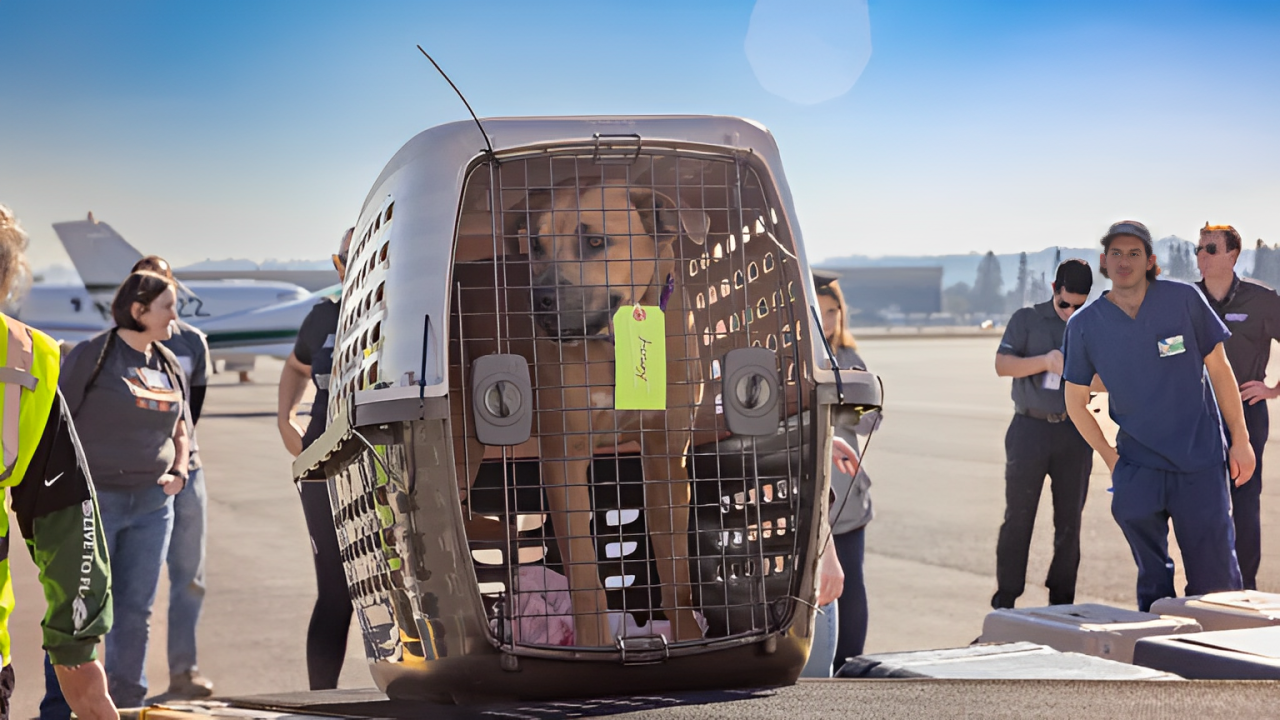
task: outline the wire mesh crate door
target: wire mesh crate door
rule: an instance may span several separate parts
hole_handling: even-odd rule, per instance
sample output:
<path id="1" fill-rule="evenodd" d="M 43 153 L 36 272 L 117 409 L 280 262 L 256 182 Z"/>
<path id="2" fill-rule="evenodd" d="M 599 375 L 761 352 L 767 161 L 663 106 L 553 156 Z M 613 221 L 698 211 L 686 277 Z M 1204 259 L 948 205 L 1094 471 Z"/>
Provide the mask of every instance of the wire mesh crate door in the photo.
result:
<path id="1" fill-rule="evenodd" d="M 796 557 L 805 426 L 792 422 L 764 443 L 730 435 L 723 418 L 720 361 L 731 348 L 764 347 L 775 353 L 785 415 L 797 415 L 808 373 L 802 362 L 804 304 L 791 239 L 778 219 L 758 172 L 739 158 L 669 154 L 642 154 L 630 164 L 602 165 L 580 155 L 548 156 L 473 168 L 464 191 L 455 256 L 450 349 L 452 424 L 469 541 L 497 640 L 510 646 L 549 647 L 568 645 L 627 649 L 626 638 L 661 638 L 664 647 L 774 631 L 788 615 Z M 533 370 L 537 409 L 533 437 L 517 447 L 483 447 L 471 426 L 468 371 L 477 357 L 498 352 L 521 354 Z M 635 308 L 665 308 L 666 408 L 647 411 L 615 411 L 615 312 Z"/>

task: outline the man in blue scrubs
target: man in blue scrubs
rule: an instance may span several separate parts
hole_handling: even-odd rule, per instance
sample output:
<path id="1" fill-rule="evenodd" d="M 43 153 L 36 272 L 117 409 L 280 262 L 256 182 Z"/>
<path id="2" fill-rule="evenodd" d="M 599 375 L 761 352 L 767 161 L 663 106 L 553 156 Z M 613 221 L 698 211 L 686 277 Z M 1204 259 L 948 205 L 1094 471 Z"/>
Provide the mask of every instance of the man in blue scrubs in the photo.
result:
<path id="1" fill-rule="evenodd" d="M 1173 562 L 1168 555 L 1168 525 L 1172 519 L 1186 569 L 1187 596 L 1242 588 L 1235 551 L 1228 477 L 1240 484 L 1252 477 L 1255 463 L 1238 388 L 1222 343 L 1230 333 L 1193 285 L 1155 279 L 1159 272 L 1148 229 L 1134 220 L 1115 223 L 1102 241 L 1101 272 L 1112 281 L 1112 290 L 1073 316 L 1066 330 L 1064 375 L 1067 412 L 1086 441 L 1099 453 L 1111 471 L 1113 488 L 1112 513 L 1127 538 L 1138 569 L 1137 607 L 1144 612 L 1159 598 L 1175 596 Z M 1110 414 L 1119 427 L 1116 448 L 1109 445 L 1087 405 L 1095 374 L 1110 393 Z M 1233 441 L 1226 449 L 1219 410 Z"/>
<path id="2" fill-rule="evenodd" d="M 1250 440 L 1257 460 L 1255 471 L 1247 483 L 1231 487 L 1236 550 L 1245 589 L 1257 589 L 1256 578 L 1261 556 L 1260 502 L 1262 481 L 1263 452 L 1269 435 L 1269 416 L 1266 400 L 1280 397 L 1280 386 L 1268 387 L 1264 381 L 1273 340 L 1280 340 L 1280 293 L 1256 280 L 1238 278 L 1234 270 L 1242 245 L 1240 234 L 1231 225 L 1211 226 L 1206 223 L 1201 232 L 1195 256 L 1203 279 L 1197 284 L 1211 306 L 1231 331 L 1231 336 L 1225 343 L 1225 349 L 1240 388 Z"/>

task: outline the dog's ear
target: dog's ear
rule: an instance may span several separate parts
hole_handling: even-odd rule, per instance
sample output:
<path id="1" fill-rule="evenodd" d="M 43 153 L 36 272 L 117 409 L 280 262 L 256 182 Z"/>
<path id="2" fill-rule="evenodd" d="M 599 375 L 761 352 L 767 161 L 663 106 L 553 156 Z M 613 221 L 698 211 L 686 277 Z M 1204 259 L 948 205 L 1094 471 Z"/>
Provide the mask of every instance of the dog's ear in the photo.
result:
<path id="1" fill-rule="evenodd" d="M 526 197 L 504 213 L 504 242 L 508 252 L 516 252 L 526 255 L 530 254 L 530 226 L 540 214 L 551 206 L 551 192 L 543 190 L 530 192 Z"/>
<path id="2" fill-rule="evenodd" d="M 682 232 L 699 245 L 704 245 L 709 231 L 709 216 L 704 212 L 686 207 L 682 207 L 671 198 L 663 193 L 645 189 L 634 189 L 630 191 L 631 201 L 640 214 L 647 232 L 653 236 L 659 244 L 672 243 Z"/>

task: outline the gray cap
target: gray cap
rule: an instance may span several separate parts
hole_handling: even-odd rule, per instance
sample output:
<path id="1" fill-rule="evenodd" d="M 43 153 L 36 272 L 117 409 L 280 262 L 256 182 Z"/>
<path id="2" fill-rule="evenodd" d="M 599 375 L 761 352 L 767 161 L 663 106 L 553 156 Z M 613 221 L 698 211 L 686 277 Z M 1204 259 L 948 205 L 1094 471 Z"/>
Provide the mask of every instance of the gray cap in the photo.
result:
<path id="1" fill-rule="evenodd" d="M 1102 239 L 1102 244 L 1105 245 L 1114 237 L 1122 235 L 1127 235 L 1136 237 L 1143 241 L 1149 255 L 1152 248 L 1152 239 L 1149 231 L 1143 223 L 1132 220 L 1122 220 L 1111 225 L 1107 233 Z"/>
<path id="2" fill-rule="evenodd" d="M 813 269 L 812 272 L 814 280 L 815 289 L 820 289 L 829 286 L 832 282 L 840 280 L 840 274 L 820 269 Z"/>

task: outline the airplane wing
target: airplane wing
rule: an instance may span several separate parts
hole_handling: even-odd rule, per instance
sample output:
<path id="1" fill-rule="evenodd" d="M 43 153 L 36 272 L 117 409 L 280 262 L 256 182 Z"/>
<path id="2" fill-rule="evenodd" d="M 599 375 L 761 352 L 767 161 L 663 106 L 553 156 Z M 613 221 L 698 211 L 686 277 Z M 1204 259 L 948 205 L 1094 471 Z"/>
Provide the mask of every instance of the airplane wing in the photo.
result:
<path id="1" fill-rule="evenodd" d="M 211 352 L 219 357 L 262 354 L 280 358 L 286 358 L 292 350 L 301 324 L 315 304 L 331 297 L 335 298 L 340 294 L 341 286 L 335 285 L 299 299 L 223 315 L 205 320 L 196 320 L 192 323 L 206 334 Z"/>

